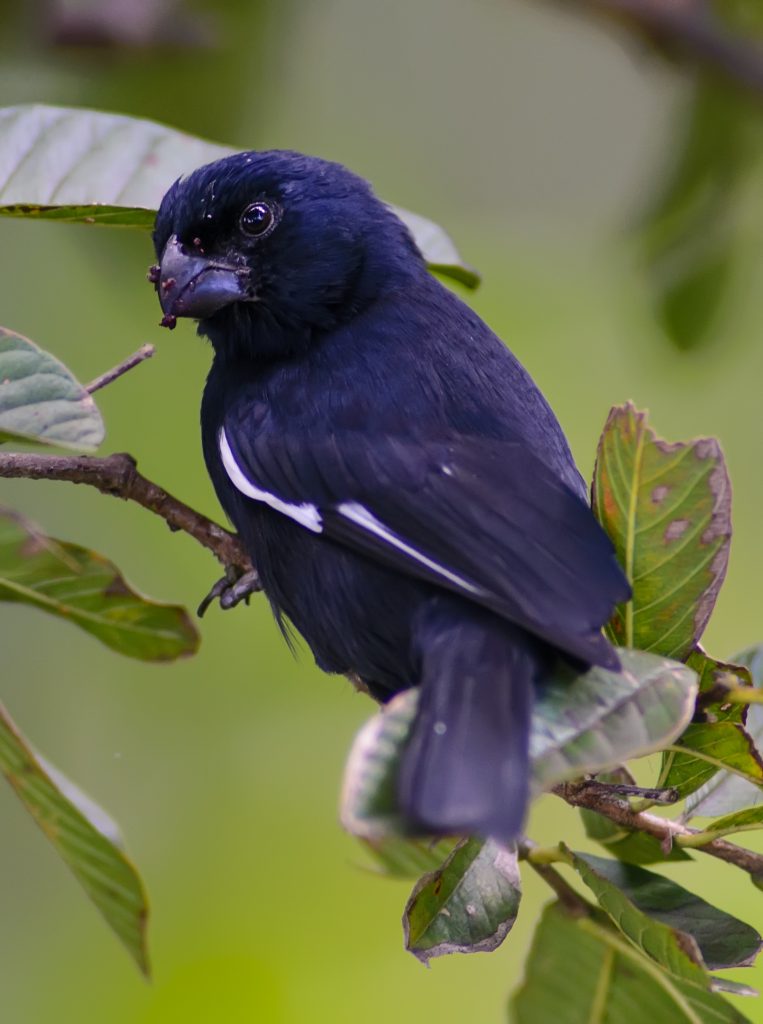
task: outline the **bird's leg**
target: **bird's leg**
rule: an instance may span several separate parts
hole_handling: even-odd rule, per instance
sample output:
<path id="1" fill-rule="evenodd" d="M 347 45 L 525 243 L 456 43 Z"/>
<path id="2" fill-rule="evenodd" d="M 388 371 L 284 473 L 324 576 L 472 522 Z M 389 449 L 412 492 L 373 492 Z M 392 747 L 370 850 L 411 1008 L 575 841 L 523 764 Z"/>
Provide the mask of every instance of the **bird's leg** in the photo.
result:
<path id="1" fill-rule="evenodd" d="M 235 567 L 227 566 L 225 575 L 217 581 L 200 604 L 197 610 L 197 615 L 202 618 L 207 609 L 215 600 L 219 599 L 220 606 L 225 610 L 231 609 L 244 600 L 248 603 L 250 595 L 263 590 L 257 571 L 253 569 L 243 573 Z"/>

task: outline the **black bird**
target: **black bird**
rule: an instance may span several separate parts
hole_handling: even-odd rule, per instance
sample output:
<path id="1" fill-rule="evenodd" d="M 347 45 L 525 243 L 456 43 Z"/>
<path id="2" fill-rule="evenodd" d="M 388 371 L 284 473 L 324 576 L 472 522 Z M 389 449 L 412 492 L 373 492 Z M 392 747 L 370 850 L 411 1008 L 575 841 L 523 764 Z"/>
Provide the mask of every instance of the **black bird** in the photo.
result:
<path id="1" fill-rule="evenodd" d="M 618 658 L 600 629 L 630 590 L 608 539 L 595 520 L 561 428 L 537 387 L 509 350 L 463 302 L 431 276 L 407 228 L 361 179 L 340 165 L 290 152 L 244 152 L 201 168 L 169 188 L 157 216 L 154 238 L 159 264 L 153 274 L 168 327 L 179 317 L 194 317 L 215 351 L 201 406 L 202 444 L 207 467 L 222 506 L 247 546 L 279 624 L 293 623 L 325 672 L 355 675 L 381 703 L 412 684 L 420 687 L 419 711 L 403 756 L 397 795 L 412 829 L 427 833 L 517 836 L 527 807 L 529 726 L 534 687 L 559 655 L 578 666 L 618 667 Z"/>

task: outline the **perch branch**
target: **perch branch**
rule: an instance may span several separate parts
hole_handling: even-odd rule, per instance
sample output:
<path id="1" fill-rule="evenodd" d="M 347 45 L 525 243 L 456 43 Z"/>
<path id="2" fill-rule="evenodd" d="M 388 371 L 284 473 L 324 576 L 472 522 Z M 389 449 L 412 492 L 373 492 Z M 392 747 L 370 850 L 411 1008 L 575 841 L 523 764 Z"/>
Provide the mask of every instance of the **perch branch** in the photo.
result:
<path id="1" fill-rule="evenodd" d="M 697 65 L 712 71 L 734 85 L 745 89 L 763 99 L 763 46 L 727 28 L 713 13 L 710 5 L 703 0 L 575 0 L 575 7 L 616 22 L 643 37 L 662 50 L 671 54 L 677 54 Z"/>
<path id="2" fill-rule="evenodd" d="M 674 842 L 681 844 L 682 837 L 693 837 L 699 834 L 696 830 L 652 814 L 632 810 L 626 802 L 613 796 L 587 787 L 585 783 L 571 782 L 556 787 L 553 792 L 572 806 L 594 811 L 625 828 L 646 833 L 655 837 L 667 849 Z M 721 839 L 716 839 L 699 846 L 690 845 L 699 851 L 715 857 L 746 871 L 755 878 L 763 878 L 763 854 L 759 854 Z"/>
<path id="3" fill-rule="evenodd" d="M 214 554 L 225 567 L 244 573 L 252 570 L 252 565 L 238 537 L 182 502 L 138 472 L 135 459 L 128 454 L 122 453 L 99 457 L 9 453 L 0 455 L 0 478 L 15 478 L 57 480 L 89 485 L 103 493 L 134 502 L 164 519 L 171 530 L 185 532 Z"/>

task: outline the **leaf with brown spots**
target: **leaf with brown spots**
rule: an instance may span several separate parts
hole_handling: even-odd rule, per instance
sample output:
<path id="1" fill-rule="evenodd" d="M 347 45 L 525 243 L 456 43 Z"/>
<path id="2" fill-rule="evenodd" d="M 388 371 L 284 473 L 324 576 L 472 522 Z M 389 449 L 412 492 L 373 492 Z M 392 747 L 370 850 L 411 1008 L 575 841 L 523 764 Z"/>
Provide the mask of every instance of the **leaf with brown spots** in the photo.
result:
<path id="1" fill-rule="evenodd" d="M 115 842 L 114 825 L 100 809 L 34 752 L 0 703 L 0 770 L 30 814 L 143 972 L 149 974 L 146 941 L 147 901 L 141 880 L 134 866 Z"/>
<path id="2" fill-rule="evenodd" d="M 731 534 L 729 481 L 719 442 L 709 437 L 671 444 L 659 439 L 647 424 L 647 416 L 629 403 L 611 410 L 600 441 L 593 485 L 593 508 L 612 541 L 633 588 L 632 601 L 618 607 L 608 629 L 613 640 L 622 646 L 635 647 L 683 661 L 695 647 L 707 623 L 726 572 Z"/>

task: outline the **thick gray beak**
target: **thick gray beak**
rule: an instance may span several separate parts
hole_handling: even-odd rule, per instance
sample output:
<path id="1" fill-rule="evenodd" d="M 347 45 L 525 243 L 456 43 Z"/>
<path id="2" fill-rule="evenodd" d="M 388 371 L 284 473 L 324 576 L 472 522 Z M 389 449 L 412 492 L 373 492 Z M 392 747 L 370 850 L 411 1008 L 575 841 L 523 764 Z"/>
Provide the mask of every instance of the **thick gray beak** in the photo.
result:
<path id="1" fill-rule="evenodd" d="M 187 250 L 174 234 L 168 241 L 161 258 L 157 286 L 161 306 L 166 318 L 189 317 L 200 319 L 210 316 L 225 306 L 237 301 L 249 301 L 254 298 L 249 268 L 229 265 Z"/>

